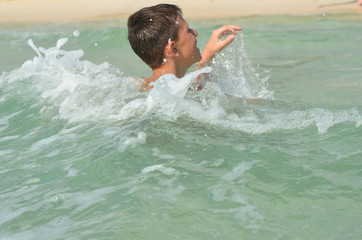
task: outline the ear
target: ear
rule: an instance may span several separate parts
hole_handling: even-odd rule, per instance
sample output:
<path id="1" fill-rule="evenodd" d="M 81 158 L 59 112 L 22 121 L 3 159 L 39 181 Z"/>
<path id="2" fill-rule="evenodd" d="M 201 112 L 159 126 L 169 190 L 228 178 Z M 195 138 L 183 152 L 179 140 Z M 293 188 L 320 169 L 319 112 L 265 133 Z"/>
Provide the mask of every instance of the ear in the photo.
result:
<path id="1" fill-rule="evenodd" d="M 179 51 L 175 42 L 173 41 L 169 41 L 166 45 L 165 50 L 165 54 L 166 58 L 168 57 L 172 57 L 179 56 Z"/>

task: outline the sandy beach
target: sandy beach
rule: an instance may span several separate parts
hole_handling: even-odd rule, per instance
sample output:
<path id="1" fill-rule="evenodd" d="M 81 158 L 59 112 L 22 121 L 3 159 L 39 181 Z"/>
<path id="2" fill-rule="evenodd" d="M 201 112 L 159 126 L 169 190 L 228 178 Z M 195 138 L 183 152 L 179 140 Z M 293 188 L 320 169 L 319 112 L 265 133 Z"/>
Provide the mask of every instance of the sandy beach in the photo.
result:
<path id="1" fill-rule="evenodd" d="M 163 2 L 154 0 L 142 1 L 120 0 L 100 0 L 96 1 L 80 0 L 0 0 L 0 23 L 18 23 L 31 22 L 35 23 L 48 22 L 63 22 L 86 21 L 110 19 L 126 18 L 135 11 L 143 7 L 157 4 Z M 340 0 L 261 0 L 257 1 L 253 0 L 176 0 L 172 1 L 162 1 L 179 5 L 183 10 L 186 18 L 195 19 L 205 19 L 234 17 L 256 15 L 272 15 L 276 14 L 299 15 L 308 15 L 328 13 L 356 13 L 361 12 L 362 7 L 358 5 L 356 1 Z"/>

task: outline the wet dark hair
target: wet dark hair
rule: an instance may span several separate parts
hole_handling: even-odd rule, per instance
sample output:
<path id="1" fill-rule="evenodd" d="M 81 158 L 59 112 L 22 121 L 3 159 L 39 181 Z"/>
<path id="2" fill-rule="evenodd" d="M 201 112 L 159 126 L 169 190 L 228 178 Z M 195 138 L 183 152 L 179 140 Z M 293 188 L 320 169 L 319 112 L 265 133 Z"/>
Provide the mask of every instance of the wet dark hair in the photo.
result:
<path id="1" fill-rule="evenodd" d="M 178 16 L 182 17 L 182 11 L 178 6 L 169 4 L 160 4 L 154 6 L 143 8 L 131 15 L 128 19 L 128 39 L 133 50 L 145 63 L 153 69 L 160 67 L 162 65 L 164 56 L 164 49 L 170 38 L 175 42 L 178 38 L 178 34 L 179 26 L 176 21 L 177 17 Z"/>

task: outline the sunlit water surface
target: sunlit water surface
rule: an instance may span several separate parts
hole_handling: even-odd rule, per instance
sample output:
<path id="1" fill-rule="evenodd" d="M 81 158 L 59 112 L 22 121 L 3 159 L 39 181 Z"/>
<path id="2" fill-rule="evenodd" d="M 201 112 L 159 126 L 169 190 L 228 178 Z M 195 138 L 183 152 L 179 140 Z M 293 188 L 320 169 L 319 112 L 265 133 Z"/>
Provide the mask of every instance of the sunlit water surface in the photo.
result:
<path id="1" fill-rule="evenodd" d="M 11 26 L 2 25 L 0 31 L 0 239 L 259 239 L 362 239 L 362 43 L 362 17 L 353 15 L 293 17 L 253 17 L 237 19 L 208 21 L 190 21 L 190 26 L 199 31 L 198 42 L 202 50 L 212 30 L 226 23 L 239 24 L 245 29 L 229 47 L 216 56 L 210 68 L 188 73 L 182 80 L 169 76 L 157 81 L 151 92 L 140 92 L 141 77 L 150 76 L 150 71 L 132 52 L 128 44 L 125 20 L 90 23 Z M 202 91 L 188 90 L 198 74 L 211 71 L 210 80 Z"/>

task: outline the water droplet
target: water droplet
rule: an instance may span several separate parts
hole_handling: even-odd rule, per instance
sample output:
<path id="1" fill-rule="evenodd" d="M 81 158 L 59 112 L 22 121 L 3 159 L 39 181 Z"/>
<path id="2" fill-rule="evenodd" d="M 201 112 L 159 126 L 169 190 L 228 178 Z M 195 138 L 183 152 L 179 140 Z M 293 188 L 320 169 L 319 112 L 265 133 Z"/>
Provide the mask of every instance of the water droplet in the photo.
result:
<path id="1" fill-rule="evenodd" d="M 74 36 L 77 37 L 80 35 L 79 31 L 77 30 L 76 29 L 73 33 Z"/>
<path id="2" fill-rule="evenodd" d="M 98 43 L 94 43 L 94 46 L 98 46 Z"/>

